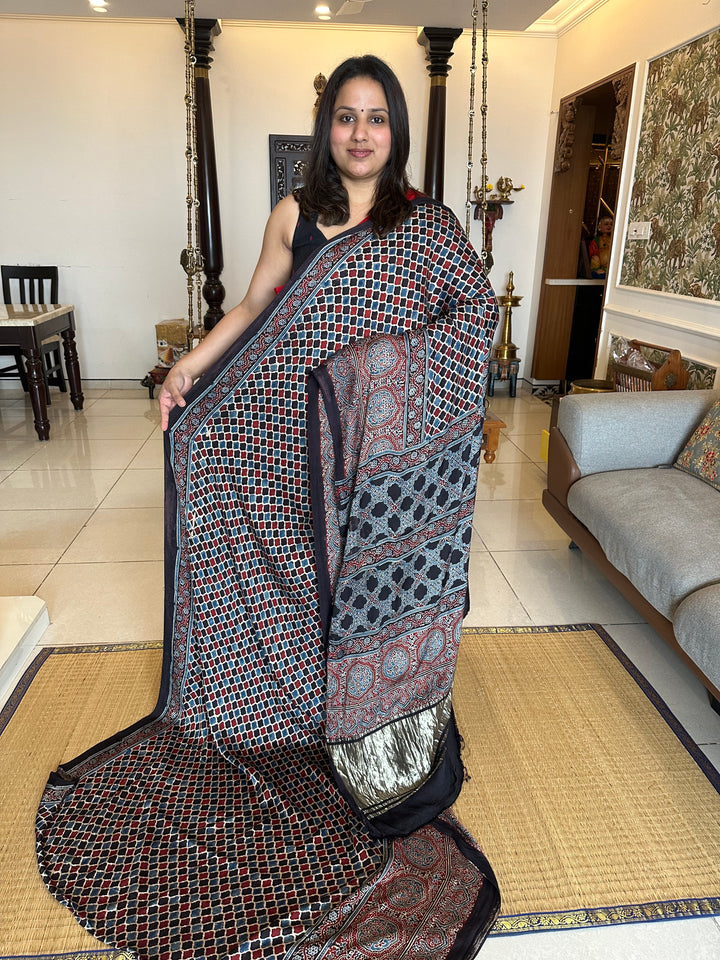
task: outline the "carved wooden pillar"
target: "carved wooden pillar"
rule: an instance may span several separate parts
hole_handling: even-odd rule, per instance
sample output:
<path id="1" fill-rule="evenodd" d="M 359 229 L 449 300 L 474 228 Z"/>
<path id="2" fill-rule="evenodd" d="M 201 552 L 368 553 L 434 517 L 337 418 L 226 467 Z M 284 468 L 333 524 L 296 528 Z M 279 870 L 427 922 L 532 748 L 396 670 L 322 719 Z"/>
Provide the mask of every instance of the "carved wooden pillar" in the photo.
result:
<path id="1" fill-rule="evenodd" d="M 463 32 L 462 28 L 425 27 L 418 38 L 418 43 L 425 47 L 431 86 L 430 91 L 425 163 L 424 192 L 442 202 L 444 194 L 444 169 L 446 114 L 446 83 L 448 74 L 451 68 L 448 64 L 454 42 Z"/>
<path id="2" fill-rule="evenodd" d="M 204 317 L 205 330 L 211 330 L 224 315 L 222 305 L 225 295 L 225 289 L 220 278 L 223 268 L 223 255 L 212 110 L 210 91 L 209 72 L 212 61 L 210 53 L 214 51 L 213 41 L 221 32 L 220 22 L 216 19 L 195 19 L 195 46 L 196 62 L 194 71 L 196 91 L 196 121 L 198 168 L 197 174 L 199 201 L 199 240 L 204 262 L 205 281 L 202 290 L 208 309 Z M 179 24 L 184 28 L 184 19 L 178 19 Z"/>

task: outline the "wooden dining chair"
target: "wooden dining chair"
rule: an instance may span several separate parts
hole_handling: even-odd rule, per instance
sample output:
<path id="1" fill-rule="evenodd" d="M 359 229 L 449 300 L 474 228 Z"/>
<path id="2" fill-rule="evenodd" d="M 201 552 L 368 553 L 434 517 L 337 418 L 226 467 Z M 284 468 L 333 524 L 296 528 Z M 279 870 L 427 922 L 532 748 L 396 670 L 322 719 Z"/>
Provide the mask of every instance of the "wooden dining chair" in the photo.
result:
<path id="1" fill-rule="evenodd" d="M 58 268 L 54 266 L 19 266 L 1 265 L 0 269 L 2 284 L 3 302 L 17 304 L 51 304 L 58 303 Z M 41 343 L 41 350 L 47 403 L 51 402 L 49 386 L 57 386 L 63 392 L 67 392 L 67 388 L 61 360 L 61 339 L 54 337 Z M 28 390 L 27 374 L 22 353 L 18 349 L 3 353 L 7 356 L 13 355 L 14 362 L 0 369 L 0 377 L 19 377 L 24 390 Z"/>

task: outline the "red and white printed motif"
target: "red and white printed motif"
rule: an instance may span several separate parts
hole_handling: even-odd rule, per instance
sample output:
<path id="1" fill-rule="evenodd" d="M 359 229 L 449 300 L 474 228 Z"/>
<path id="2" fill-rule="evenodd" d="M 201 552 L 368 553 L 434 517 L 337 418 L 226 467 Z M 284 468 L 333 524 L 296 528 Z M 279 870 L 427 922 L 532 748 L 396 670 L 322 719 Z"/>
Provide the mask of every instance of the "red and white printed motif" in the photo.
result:
<path id="1" fill-rule="evenodd" d="M 360 888 L 341 905 L 330 910 L 323 920 L 288 956 L 288 960 L 315 960 L 319 955 L 325 960 L 365 960 L 378 956 L 385 960 L 433 960 L 447 956 L 459 933 L 467 922 L 486 881 L 480 870 L 461 853 L 453 839 L 431 824 L 416 831 L 412 836 L 393 842 L 391 856 L 383 871 L 383 883 L 372 881 Z"/>

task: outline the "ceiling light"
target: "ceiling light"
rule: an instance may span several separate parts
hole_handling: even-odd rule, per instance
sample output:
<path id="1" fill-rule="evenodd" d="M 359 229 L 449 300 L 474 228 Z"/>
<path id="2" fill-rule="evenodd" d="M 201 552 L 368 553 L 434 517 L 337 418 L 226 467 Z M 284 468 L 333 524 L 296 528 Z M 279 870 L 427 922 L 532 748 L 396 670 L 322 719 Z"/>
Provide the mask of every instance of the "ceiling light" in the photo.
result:
<path id="1" fill-rule="evenodd" d="M 97 13 L 104 13 L 108 12 L 107 7 L 94 5 L 93 7 L 92 5 L 92 10 Z"/>
<path id="2" fill-rule="evenodd" d="M 315 7 L 315 13 L 319 15 L 329 15 L 331 12 L 329 6 L 325 5 L 319 5 Z"/>
<path id="3" fill-rule="evenodd" d="M 329 21 L 331 20 L 331 16 L 327 14 L 318 14 L 318 19 L 322 21 Z"/>

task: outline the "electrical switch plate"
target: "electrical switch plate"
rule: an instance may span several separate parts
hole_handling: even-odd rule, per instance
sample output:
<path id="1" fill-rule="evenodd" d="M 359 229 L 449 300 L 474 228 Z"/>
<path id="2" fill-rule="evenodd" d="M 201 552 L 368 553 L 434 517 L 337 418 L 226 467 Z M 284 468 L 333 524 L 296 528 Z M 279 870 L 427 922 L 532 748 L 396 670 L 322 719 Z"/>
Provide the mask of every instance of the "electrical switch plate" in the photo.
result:
<path id="1" fill-rule="evenodd" d="M 628 228 L 628 240 L 650 240 L 651 222 L 630 222 Z"/>

